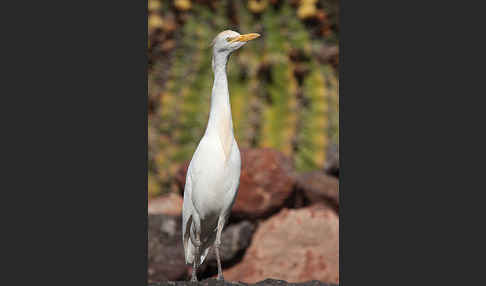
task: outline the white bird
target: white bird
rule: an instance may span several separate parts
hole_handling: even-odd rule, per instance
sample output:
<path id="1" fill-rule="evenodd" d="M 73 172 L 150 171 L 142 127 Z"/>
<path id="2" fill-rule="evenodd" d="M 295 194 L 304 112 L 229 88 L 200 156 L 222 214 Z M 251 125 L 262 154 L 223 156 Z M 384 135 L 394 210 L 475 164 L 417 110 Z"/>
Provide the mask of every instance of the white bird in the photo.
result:
<path id="1" fill-rule="evenodd" d="M 194 153 L 187 171 L 184 193 L 182 234 L 186 263 L 193 265 L 191 281 L 197 281 L 197 267 L 203 263 L 210 249 L 214 244 L 218 268 L 218 280 L 223 280 L 220 257 L 221 233 L 227 220 L 236 197 L 240 177 L 241 163 L 240 153 L 233 132 L 233 126 L 227 79 L 226 70 L 227 61 L 231 53 L 242 47 L 246 42 L 261 36 L 256 33 L 240 35 L 237 31 L 226 30 L 218 34 L 212 42 L 213 50 L 212 67 L 214 75 L 209 118 L 206 130 Z"/>

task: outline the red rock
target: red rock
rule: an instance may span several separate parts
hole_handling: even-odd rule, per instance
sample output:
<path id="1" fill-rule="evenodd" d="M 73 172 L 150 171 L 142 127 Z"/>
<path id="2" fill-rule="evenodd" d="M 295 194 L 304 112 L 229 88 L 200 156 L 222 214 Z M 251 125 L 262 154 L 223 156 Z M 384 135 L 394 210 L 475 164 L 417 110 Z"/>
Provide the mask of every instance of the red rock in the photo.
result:
<path id="1" fill-rule="evenodd" d="M 334 211 L 322 205 L 315 205 L 310 207 L 293 210 L 283 209 L 276 215 L 261 223 L 253 237 L 252 242 L 243 259 L 240 263 L 233 267 L 224 271 L 224 278 L 230 281 L 239 281 L 247 283 L 254 283 L 268 278 L 281 279 L 290 282 L 302 282 L 312 280 L 319 280 L 324 282 L 339 283 L 339 219 Z"/>
<path id="2" fill-rule="evenodd" d="M 183 198 L 179 194 L 171 193 L 170 194 L 151 199 L 148 203 L 148 214 L 162 214 L 180 216 L 182 213 Z"/>
<path id="3" fill-rule="evenodd" d="M 245 149 L 241 149 L 242 168 L 240 178 L 240 183 L 237 197 L 233 207 L 231 216 L 241 219 L 253 219 L 267 217 L 284 206 L 285 202 L 292 193 L 295 182 L 292 161 L 280 152 L 269 148 L 257 149 Z M 176 181 L 182 193 L 184 189 L 186 174 L 189 162 L 185 162 L 181 167 L 176 175 Z"/>

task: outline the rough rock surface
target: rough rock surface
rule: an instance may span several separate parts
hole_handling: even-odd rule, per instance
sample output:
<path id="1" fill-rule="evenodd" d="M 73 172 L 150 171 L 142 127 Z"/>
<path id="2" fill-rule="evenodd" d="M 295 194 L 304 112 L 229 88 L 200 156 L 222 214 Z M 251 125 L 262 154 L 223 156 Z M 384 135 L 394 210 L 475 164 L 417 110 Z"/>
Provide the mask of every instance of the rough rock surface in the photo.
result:
<path id="1" fill-rule="evenodd" d="M 221 242 L 221 255 L 223 267 L 228 263 L 230 263 L 234 261 L 240 253 L 249 247 L 255 228 L 253 224 L 248 221 L 242 221 L 242 222 L 235 224 L 230 225 L 225 227 L 222 234 Z M 207 258 L 207 264 L 217 269 L 217 261 L 215 256 L 214 251 L 210 251 L 210 252 Z"/>
<path id="2" fill-rule="evenodd" d="M 186 279 L 190 271 L 190 266 L 185 264 L 181 227 L 182 220 L 180 216 L 172 216 L 161 214 L 148 216 L 148 281 L 155 281 L 178 280 Z M 251 222 L 243 221 L 239 223 L 227 226 L 224 228 L 221 239 L 222 242 L 221 255 L 223 265 L 232 265 L 237 258 L 243 254 L 245 250 L 249 245 L 255 228 Z M 216 269 L 216 258 L 211 250 L 206 260 L 199 270 L 202 274 L 208 266 Z"/>
<path id="3" fill-rule="evenodd" d="M 197 282 L 181 281 L 172 281 L 153 283 L 151 283 L 147 286 L 210 286 L 337 286 L 337 284 L 332 284 L 326 283 L 319 281 L 311 281 L 299 283 L 289 283 L 285 281 L 281 280 L 271 279 L 267 279 L 253 284 L 249 284 L 241 282 L 219 281 L 212 278 Z"/>
<path id="4" fill-rule="evenodd" d="M 183 198 L 178 194 L 174 193 L 170 193 L 170 194 L 154 198 L 149 200 L 148 205 L 148 214 L 164 214 L 176 216 L 180 216 L 182 212 Z"/>
<path id="5" fill-rule="evenodd" d="M 339 219 L 335 212 L 321 204 L 317 204 L 310 207 L 294 210 L 284 209 L 259 225 L 252 240 L 252 242 L 241 263 L 229 269 L 223 271 L 225 278 L 231 281 L 242 281 L 248 283 L 254 283 L 269 277 L 283 279 L 292 282 L 300 282 L 312 280 L 318 280 L 331 283 L 339 283 Z"/>
<path id="6" fill-rule="evenodd" d="M 185 278 L 189 267 L 185 263 L 181 234 L 181 216 L 161 215 L 148 215 L 148 281 L 179 280 Z"/>
<path id="7" fill-rule="evenodd" d="M 303 173 L 298 176 L 296 186 L 296 191 L 304 196 L 305 205 L 317 203 L 323 203 L 331 207 L 338 212 L 339 208 L 339 182 L 337 178 L 327 175 L 321 171 L 313 171 L 309 172 Z"/>
<path id="8" fill-rule="evenodd" d="M 238 219 L 254 219 L 267 217 L 277 211 L 284 206 L 286 201 L 292 193 L 295 182 L 295 177 L 291 160 L 278 151 L 269 148 L 257 149 L 247 149 L 241 148 L 242 168 L 240 178 L 240 183 L 237 197 L 233 207 L 231 217 Z M 176 177 L 176 181 L 182 191 L 184 190 L 185 180 L 188 164 L 190 163 L 186 162 L 180 169 Z"/>

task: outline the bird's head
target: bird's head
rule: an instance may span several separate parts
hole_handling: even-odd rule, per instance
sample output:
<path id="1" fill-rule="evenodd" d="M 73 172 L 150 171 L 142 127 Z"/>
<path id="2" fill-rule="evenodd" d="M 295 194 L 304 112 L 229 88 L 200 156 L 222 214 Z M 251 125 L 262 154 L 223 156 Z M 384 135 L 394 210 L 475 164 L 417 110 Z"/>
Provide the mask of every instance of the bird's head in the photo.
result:
<path id="1" fill-rule="evenodd" d="M 246 44 L 246 42 L 254 39 L 259 37 L 260 35 L 256 33 L 251 33 L 242 35 L 237 32 L 230 30 L 225 30 L 216 36 L 212 43 L 213 47 L 213 54 L 221 53 L 225 53 L 229 54 L 234 51 Z"/>

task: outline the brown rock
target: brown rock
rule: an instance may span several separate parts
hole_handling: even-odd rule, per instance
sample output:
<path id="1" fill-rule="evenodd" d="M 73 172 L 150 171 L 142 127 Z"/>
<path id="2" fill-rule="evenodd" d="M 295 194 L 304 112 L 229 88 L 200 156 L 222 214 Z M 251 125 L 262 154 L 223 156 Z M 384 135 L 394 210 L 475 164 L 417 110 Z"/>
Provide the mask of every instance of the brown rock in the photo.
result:
<path id="1" fill-rule="evenodd" d="M 339 182 L 337 178 L 327 175 L 321 171 L 313 171 L 298 175 L 296 186 L 297 192 L 303 195 L 306 202 L 305 205 L 317 203 L 322 203 L 326 204 L 331 207 L 337 211 L 339 210 Z"/>
<path id="2" fill-rule="evenodd" d="M 165 214 L 169 215 L 180 216 L 182 212 L 183 198 L 178 194 L 174 193 L 170 193 L 170 194 L 154 198 L 149 200 L 148 205 L 148 214 Z"/>
<path id="3" fill-rule="evenodd" d="M 240 183 L 237 197 L 233 207 L 231 217 L 239 219 L 253 219 L 267 217 L 284 206 L 285 202 L 292 193 L 295 182 L 295 177 L 293 171 L 293 166 L 291 160 L 278 151 L 269 148 L 257 149 L 245 149 L 241 149 L 242 168 L 240 178 Z M 176 176 L 176 181 L 183 193 L 186 175 L 189 162 L 186 162 L 179 170 Z"/>
<path id="4" fill-rule="evenodd" d="M 312 280 L 319 280 L 324 282 L 339 283 L 339 219 L 335 212 L 322 205 L 316 205 L 310 207 L 294 210 L 284 209 L 274 216 L 265 221 L 259 226 L 245 255 L 242 262 L 224 272 L 225 279 L 231 281 L 241 281 L 247 283 L 254 283 L 268 278 L 281 279 L 290 282 L 302 282 Z"/>

